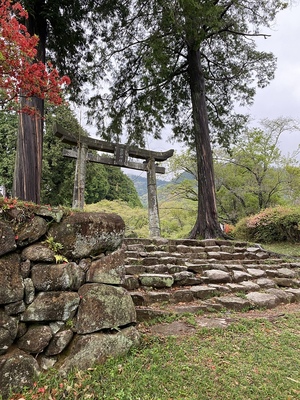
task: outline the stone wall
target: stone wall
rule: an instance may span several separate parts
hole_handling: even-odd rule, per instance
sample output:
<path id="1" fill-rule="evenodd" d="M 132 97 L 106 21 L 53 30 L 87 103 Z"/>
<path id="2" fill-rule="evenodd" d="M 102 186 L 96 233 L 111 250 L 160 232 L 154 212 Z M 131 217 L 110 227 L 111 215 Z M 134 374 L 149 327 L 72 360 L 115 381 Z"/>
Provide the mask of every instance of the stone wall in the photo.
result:
<path id="1" fill-rule="evenodd" d="M 138 343 L 139 335 L 135 327 L 136 317 L 135 306 L 129 293 L 122 286 L 124 278 L 124 249 L 122 245 L 125 227 L 122 219 L 114 214 L 73 212 L 68 214 L 61 210 L 52 210 L 45 207 L 30 206 L 20 208 L 15 204 L 0 209 L 0 389 L 3 396 L 7 396 L 9 389 L 31 385 L 36 374 L 53 366 L 57 368 L 61 373 L 65 373 L 74 366 L 85 368 L 97 362 L 102 362 L 109 356 L 125 353 L 133 345 Z"/>

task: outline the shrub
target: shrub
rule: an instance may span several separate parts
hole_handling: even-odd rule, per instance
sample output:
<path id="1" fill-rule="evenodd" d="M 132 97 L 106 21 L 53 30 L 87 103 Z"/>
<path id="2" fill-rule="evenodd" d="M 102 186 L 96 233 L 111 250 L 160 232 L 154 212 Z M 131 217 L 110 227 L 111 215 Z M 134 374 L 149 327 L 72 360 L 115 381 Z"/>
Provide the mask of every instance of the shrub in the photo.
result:
<path id="1" fill-rule="evenodd" d="M 267 243 L 274 242 L 280 242 L 285 241 L 296 242 L 300 241 L 300 207 L 286 207 L 278 206 L 278 207 L 266 209 L 255 215 L 245 218 L 238 222 L 234 230 L 234 234 L 235 238 L 251 241 Z"/>

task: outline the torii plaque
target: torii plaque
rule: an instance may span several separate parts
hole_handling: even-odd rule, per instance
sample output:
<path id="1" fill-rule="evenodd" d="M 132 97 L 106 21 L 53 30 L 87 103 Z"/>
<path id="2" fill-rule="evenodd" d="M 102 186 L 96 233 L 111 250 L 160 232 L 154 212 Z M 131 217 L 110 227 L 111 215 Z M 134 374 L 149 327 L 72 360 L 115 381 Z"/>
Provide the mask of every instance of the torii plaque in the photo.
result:
<path id="1" fill-rule="evenodd" d="M 76 159 L 76 167 L 72 207 L 75 208 L 83 209 L 84 205 L 85 176 L 86 174 L 86 161 L 94 162 L 138 170 L 147 171 L 148 208 L 149 226 L 150 237 L 160 237 L 160 227 L 157 194 L 156 173 L 165 174 L 165 168 L 157 165 L 156 162 L 161 162 L 166 160 L 174 154 L 174 149 L 163 152 L 157 152 L 117 143 L 111 143 L 96 139 L 84 136 L 79 138 L 72 134 L 56 123 L 53 128 L 54 134 L 62 140 L 62 142 L 73 146 L 77 145 L 77 151 L 66 149 L 62 150 L 64 156 Z M 111 153 L 115 157 L 111 157 L 89 153 L 88 150 L 95 150 L 107 153 Z M 129 157 L 144 160 L 143 164 L 128 159 Z"/>

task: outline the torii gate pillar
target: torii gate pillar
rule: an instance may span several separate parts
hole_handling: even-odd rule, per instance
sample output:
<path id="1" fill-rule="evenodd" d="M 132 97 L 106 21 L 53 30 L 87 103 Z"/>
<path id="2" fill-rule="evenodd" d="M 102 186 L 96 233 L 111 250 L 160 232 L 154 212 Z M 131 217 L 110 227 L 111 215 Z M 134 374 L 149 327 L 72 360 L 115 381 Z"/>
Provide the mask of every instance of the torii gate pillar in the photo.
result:
<path id="1" fill-rule="evenodd" d="M 150 237 L 160 237 L 160 227 L 159 212 L 157 195 L 156 174 L 155 169 L 156 167 L 154 158 L 150 158 L 147 163 L 147 177 L 148 199 L 148 207 L 149 229 Z"/>
<path id="2" fill-rule="evenodd" d="M 87 144 L 83 143 L 78 143 L 77 161 L 76 164 L 74 184 L 73 195 L 73 199 L 72 208 L 82 210 L 84 207 L 84 197 L 86 177 L 86 161 L 88 152 L 88 148 Z"/>

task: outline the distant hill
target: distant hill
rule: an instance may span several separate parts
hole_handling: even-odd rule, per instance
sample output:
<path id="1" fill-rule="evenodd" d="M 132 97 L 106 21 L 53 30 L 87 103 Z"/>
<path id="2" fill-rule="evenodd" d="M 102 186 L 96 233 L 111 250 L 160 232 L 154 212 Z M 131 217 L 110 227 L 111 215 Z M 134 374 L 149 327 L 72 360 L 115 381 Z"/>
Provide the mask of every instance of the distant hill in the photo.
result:
<path id="1" fill-rule="evenodd" d="M 144 205 L 147 203 L 147 178 L 143 176 L 134 175 L 132 174 L 128 174 L 128 176 L 132 181 L 141 200 Z M 157 184 L 157 188 L 166 186 L 171 182 L 169 181 L 159 179 L 156 180 Z"/>

